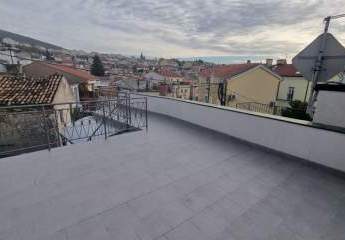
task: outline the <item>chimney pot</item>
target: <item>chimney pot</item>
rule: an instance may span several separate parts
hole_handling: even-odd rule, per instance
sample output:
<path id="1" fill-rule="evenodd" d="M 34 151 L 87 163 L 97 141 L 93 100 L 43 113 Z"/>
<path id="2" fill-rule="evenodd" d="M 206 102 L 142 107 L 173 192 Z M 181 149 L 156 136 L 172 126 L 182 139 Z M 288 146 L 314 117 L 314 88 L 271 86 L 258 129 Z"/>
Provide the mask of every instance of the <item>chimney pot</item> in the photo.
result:
<path id="1" fill-rule="evenodd" d="M 273 65 L 273 59 L 268 59 L 270 58 L 266 59 L 266 64 L 269 68 L 270 67 Z"/>
<path id="2" fill-rule="evenodd" d="M 277 61 L 277 65 L 283 65 L 287 64 L 287 60 L 285 59 L 278 59 Z"/>

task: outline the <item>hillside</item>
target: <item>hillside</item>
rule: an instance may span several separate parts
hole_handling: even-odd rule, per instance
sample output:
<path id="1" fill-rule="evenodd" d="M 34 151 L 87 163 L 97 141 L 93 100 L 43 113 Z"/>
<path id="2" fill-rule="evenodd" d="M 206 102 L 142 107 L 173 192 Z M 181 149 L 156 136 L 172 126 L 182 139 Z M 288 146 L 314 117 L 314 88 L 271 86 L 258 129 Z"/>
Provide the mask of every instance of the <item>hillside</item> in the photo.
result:
<path id="1" fill-rule="evenodd" d="M 62 47 L 58 46 L 48 43 L 38 40 L 28 37 L 10 32 L 3 30 L 0 29 L 0 39 L 6 38 L 10 38 L 20 43 L 25 43 L 29 44 L 33 46 L 38 46 L 43 47 L 49 49 L 60 50 L 64 49 Z"/>

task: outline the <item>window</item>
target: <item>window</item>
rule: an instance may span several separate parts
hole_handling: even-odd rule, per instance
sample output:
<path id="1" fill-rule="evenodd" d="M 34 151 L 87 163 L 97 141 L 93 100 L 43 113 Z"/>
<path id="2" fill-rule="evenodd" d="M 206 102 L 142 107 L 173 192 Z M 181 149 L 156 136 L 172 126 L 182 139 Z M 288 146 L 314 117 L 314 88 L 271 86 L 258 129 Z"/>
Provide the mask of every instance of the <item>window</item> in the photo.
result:
<path id="1" fill-rule="evenodd" d="M 63 115 L 63 110 L 58 110 L 60 117 L 60 121 L 61 123 L 65 123 L 64 114 Z"/>
<path id="2" fill-rule="evenodd" d="M 230 94 L 228 97 L 228 102 L 232 101 L 236 99 L 236 95 Z"/>
<path id="3" fill-rule="evenodd" d="M 290 87 L 288 88 L 287 99 L 288 101 L 292 101 L 294 96 L 294 89 L 296 88 L 292 87 Z"/>

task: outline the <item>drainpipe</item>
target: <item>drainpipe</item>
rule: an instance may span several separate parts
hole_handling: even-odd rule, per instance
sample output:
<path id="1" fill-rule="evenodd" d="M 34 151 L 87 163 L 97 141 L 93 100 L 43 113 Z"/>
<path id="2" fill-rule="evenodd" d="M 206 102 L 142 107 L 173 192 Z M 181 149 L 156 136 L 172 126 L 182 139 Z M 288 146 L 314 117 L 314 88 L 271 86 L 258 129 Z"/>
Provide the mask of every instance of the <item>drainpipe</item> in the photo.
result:
<path id="1" fill-rule="evenodd" d="M 307 97 L 309 88 L 310 82 L 311 81 L 307 80 L 308 81 L 306 91 L 305 90 L 304 102 L 306 102 Z"/>
<path id="2" fill-rule="evenodd" d="M 281 81 L 283 81 L 281 78 L 279 82 L 278 81 L 278 86 L 276 96 L 276 100 L 280 99 L 279 98 L 280 87 Z"/>

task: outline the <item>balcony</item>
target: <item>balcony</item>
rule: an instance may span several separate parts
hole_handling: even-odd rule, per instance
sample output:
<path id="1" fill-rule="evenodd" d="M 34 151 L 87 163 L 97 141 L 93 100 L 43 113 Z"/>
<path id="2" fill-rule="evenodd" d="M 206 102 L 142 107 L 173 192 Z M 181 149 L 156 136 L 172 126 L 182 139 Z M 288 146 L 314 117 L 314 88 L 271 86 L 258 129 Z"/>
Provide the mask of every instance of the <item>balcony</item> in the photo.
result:
<path id="1" fill-rule="evenodd" d="M 148 97 L 148 131 L 136 131 L 91 143 L 76 144 L 0 159 L 0 239 L 67 240 L 106 240 L 116 239 L 143 240 L 147 239 L 166 240 L 194 240 L 291 239 L 343 239 L 345 232 L 345 179 L 343 174 L 344 160 L 344 134 L 313 127 L 308 122 L 296 121 L 203 104 L 160 97 Z"/>
<path id="2" fill-rule="evenodd" d="M 49 104 L 24 105 L 0 107 L 0 158 L 43 149 L 49 149 L 79 143 L 98 140 L 133 131 L 137 131 L 147 127 L 147 103 L 146 98 L 130 98 L 127 96 L 119 96 L 118 98 L 103 100 Z"/>

